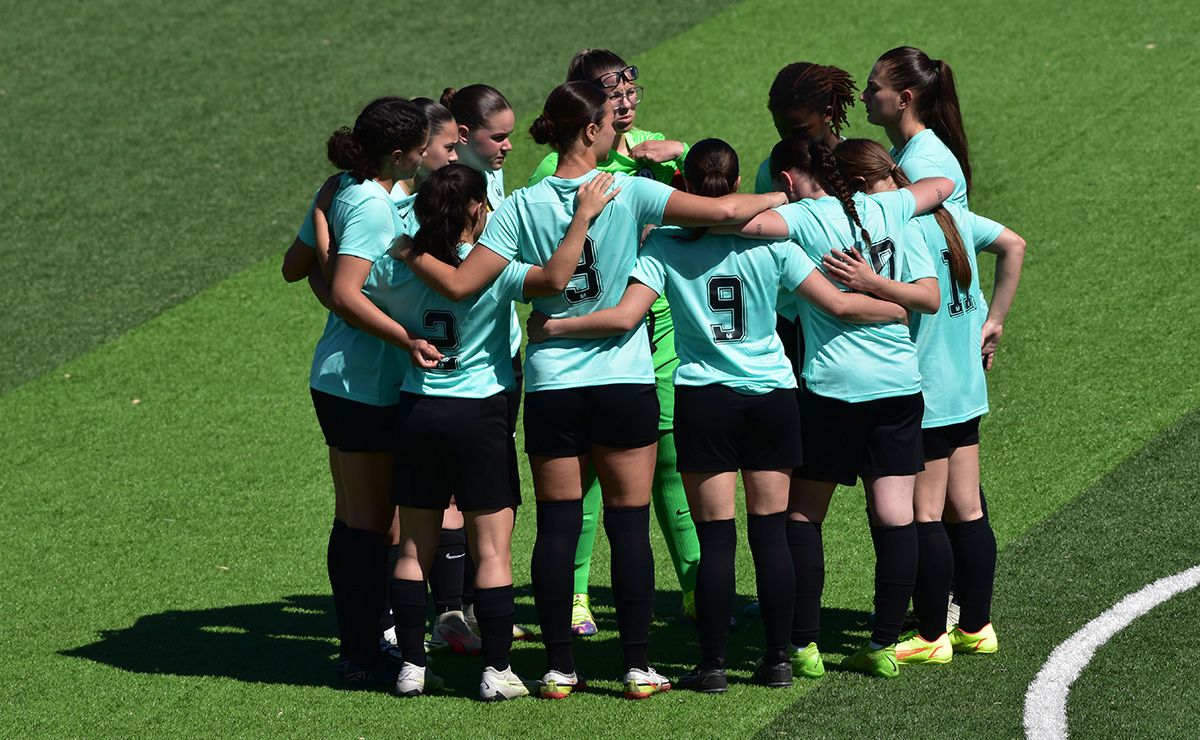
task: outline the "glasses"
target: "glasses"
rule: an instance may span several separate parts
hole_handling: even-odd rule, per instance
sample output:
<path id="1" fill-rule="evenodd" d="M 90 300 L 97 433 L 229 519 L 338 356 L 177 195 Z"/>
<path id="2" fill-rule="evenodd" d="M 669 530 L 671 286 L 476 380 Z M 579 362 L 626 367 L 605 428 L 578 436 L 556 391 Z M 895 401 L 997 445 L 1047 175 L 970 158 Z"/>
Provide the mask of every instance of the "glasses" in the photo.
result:
<path id="1" fill-rule="evenodd" d="M 635 66 L 629 66 L 624 69 L 604 74 L 595 79 L 595 83 L 605 89 L 610 89 L 615 87 L 623 81 L 632 82 L 638 79 L 638 68 Z"/>
<path id="2" fill-rule="evenodd" d="M 616 92 L 609 95 L 609 101 L 614 105 L 620 105 L 623 101 L 630 105 L 637 105 L 643 98 L 644 87 L 640 86 L 635 86 L 628 89 L 624 92 Z"/>

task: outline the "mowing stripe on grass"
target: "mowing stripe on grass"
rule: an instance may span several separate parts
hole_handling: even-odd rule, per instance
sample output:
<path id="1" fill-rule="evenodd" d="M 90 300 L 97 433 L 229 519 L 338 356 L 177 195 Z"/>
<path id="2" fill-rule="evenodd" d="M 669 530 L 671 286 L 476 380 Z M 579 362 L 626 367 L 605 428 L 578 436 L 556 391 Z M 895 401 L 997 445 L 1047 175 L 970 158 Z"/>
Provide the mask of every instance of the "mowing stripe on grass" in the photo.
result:
<path id="1" fill-rule="evenodd" d="M 1024 718 L 1026 736 L 1034 740 L 1059 740 L 1067 737 L 1067 699 L 1072 685 L 1087 666 L 1098 649 L 1136 619 L 1173 597 L 1200 585 L 1200 564 L 1185 571 L 1160 579 L 1131 594 L 1092 621 L 1054 649 L 1046 663 L 1030 685 L 1025 697 Z"/>

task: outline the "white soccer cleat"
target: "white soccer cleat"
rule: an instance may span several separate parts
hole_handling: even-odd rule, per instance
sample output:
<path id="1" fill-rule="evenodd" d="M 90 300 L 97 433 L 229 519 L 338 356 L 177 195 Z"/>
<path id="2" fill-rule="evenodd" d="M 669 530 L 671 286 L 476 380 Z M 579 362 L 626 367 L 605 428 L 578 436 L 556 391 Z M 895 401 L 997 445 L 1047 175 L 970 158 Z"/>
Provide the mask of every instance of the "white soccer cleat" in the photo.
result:
<path id="1" fill-rule="evenodd" d="M 430 644 L 444 643 L 455 653 L 471 655 L 476 655 L 480 654 L 482 647 L 481 639 L 477 633 L 472 630 L 465 619 L 462 611 L 454 610 L 439 615 L 434 625 Z"/>
<path id="2" fill-rule="evenodd" d="M 486 667 L 481 677 L 480 690 L 480 696 L 483 701 L 500 701 L 529 696 L 532 688 L 536 688 L 537 683 L 529 684 L 516 675 L 511 666 L 503 671 L 499 671 L 491 667 Z"/>
<path id="3" fill-rule="evenodd" d="M 670 691 L 672 687 L 670 680 L 661 675 L 653 667 L 649 667 L 645 670 L 635 669 L 629 669 L 623 677 L 625 699 L 642 699 L 647 698 L 657 693 Z"/>
<path id="4" fill-rule="evenodd" d="M 553 670 L 546 673 L 541 680 L 539 687 L 539 694 L 542 698 L 551 699 L 567 699 L 574 691 L 583 690 L 587 684 L 574 672 L 568 674 Z"/>
<path id="5" fill-rule="evenodd" d="M 396 680 L 395 693 L 401 697 L 414 697 L 440 690 L 444 683 L 442 679 L 434 674 L 428 667 L 418 666 L 411 663 L 405 663 L 401 669 L 400 673 Z"/>

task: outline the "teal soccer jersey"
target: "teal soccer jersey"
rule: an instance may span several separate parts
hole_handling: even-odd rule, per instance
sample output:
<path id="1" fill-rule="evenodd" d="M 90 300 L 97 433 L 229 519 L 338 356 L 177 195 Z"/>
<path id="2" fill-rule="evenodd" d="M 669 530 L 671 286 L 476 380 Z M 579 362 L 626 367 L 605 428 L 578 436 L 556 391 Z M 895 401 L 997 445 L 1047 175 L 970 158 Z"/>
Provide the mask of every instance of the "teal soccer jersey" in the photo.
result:
<path id="1" fill-rule="evenodd" d="M 520 262 L 511 262 L 490 285 L 475 295 L 456 302 L 443 297 L 419 279 L 401 262 L 386 256 L 376 263 L 373 273 L 377 287 L 369 294 L 377 305 L 413 335 L 425 338 L 445 356 L 436 369 L 426 370 L 410 366 L 404 378 L 402 391 L 422 395 L 485 398 L 515 387 L 509 340 L 509 329 L 512 301 L 522 299 L 525 278 L 531 266 Z M 459 247 L 460 258 L 465 258 L 472 246 L 464 244 Z"/>
<path id="2" fill-rule="evenodd" d="M 987 306 L 980 288 L 976 252 L 991 244 L 1003 229 L 1001 225 L 953 205 L 948 205 L 964 244 L 972 275 L 970 284 L 965 290 L 950 276 L 950 253 L 945 237 L 935 218 L 928 214 L 914 219 L 907 227 L 909 245 L 914 249 L 923 246 L 935 265 L 941 293 L 941 304 L 937 313 L 932 315 L 913 314 L 909 332 L 917 345 L 925 408 L 922 427 L 929 428 L 956 424 L 985 414 L 988 410 L 987 388 L 980 354 L 983 322 L 987 313 Z"/>
<path id="3" fill-rule="evenodd" d="M 957 205 L 963 208 L 968 208 L 966 181 L 960 165 L 953 153 L 937 136 L 932 129 L 925 129 L 910 139 L 904 147 L 898 151 L 893 148 L 890 155 L 909 180 L 915 182 L 926 177 L 945 177 L 954 181 L 954 188 L 946 203 Z"/>
<path id="4" fill-rule="evenodd" d="M 773 182 L 770 171 L 770 156 L 760 164 L 756 172 L 755 185 L 755 193 L 759 195 L 776 191 L 776 187 Z"/>
<path id="5" fill-rule="evenodd" d="M 819 395 L 849 402 L 858 402 L 917 393 L 922 389 L 916 347 L 903 323 L 859 325 L 841 321 L 806 302 L 799 302 L 799 313 L 805 340 L 805 356 L 802 373 L 808 389 Z M 776 209 L 788 225 L 790 238 L 801 246 L 818 266 L 823 256 L 834 250 L 855 246 L 869 259 L 875 272 L 906 283 L 937 275 L 925 249 L 907 249 L 903 231 L 916 210 L 914 198 L 906 189 L 874 195 L 855 194 L 852 199 L 873 243 L 869 248 L 861 242 L 859 232 L 846 215 L 840 202 L 831 196 L 784 205 Z"/>
<path id="6" fill-rule="evenodd" d="M 317 344 L 310 373 L 310 386 L 318 391 L 373 405 L 391 405 L 398 401 L 399 387 L 404 374 L 403 356 L 398 348 L 347 324 L 341 317 L 331 312 L 328 316 L 325 329 Z M 329 212 L 330 228 L 338 241 L 338 255 L 358 257 L 374 263 L 384 255 L 403 228 L 400 216 L 388 192 L 372 179 L 357 183 L 346 176 Z M 311 210 L 298 237 L 307 244 L 314 244 Z M 369 297 L 377 286 L 371 272 L 362 291 Z"/>
<path id="7" fill-rule="evenodd" d="M 776 301 L 781 289 L 791 292 L 816 268 L 811 259 L 792 242 L 767 242 L 730 235 L 707 234 L 695 241 L 680 241 L 689 231 L 671 226 L 654 230 L 647 239 L 632 276 L 660 295 L 666 295 L 673 311 L 676 334 L 675 345 L 680 364 L 675 374 L 675 386 L 724 385 L 742 393 L 758 395 L 782 388 L 795 388 L 797 383 L 775 330 Z"/>
<path id="8" fill-rule="evenodd" d="M 641 233 L 647 224 L 660 224 L 666 204 L 674 189 L 653 180 L 616 174 L 614 186 L 622 190 L 592 223 L 580 262 L 568 287 L 561 295 L 534 299 L 533 308 L 553 318 L 584 315 L 619 303 L 636 260 Z M 599 339 L 556 338 L 529 346 L 525 370 L 527 390 L 536 391 L 620 383 L 654 383 L 647 332 L 640 326 L 622 336 Z M 560 244 L 574 215 L 576 190 L 599 173 L 595 170 L 575 179 L 548 177 L 533 186 L 515 191 L 490 218 L 479 244 L 510 260 L 516 259 L 531 264 L 544 265 Z"/>

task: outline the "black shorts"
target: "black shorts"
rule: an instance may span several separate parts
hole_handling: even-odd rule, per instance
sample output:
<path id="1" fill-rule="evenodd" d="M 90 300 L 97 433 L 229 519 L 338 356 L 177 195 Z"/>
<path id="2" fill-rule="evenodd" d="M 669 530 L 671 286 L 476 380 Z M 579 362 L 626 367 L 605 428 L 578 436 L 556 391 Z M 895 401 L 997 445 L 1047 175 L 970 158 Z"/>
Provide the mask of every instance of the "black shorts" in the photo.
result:
<path id="1" fill-rule="evenodd" d="M 524 431 L 527 454 L 548 457 L 566 457 L 587 454 L 593 444 L 619 449 L 630 449 L 644 447 L 658 441 L 659 406 L 654 383 L 644 384 L 613 384 L 530 392 L 525 395 Z"/>
<path id="2" fill-rule="evenodd" d="M 515 444 L 509 428 L 507 396 L 502 393 L 484 399 L 440 397 L 402 393 L 397 413 L 396 440 L 393 475 L 393 502 L 398 506 L 439 510 L 446 509 L 452 495 L 459 510 L 466 511 L 514 507 L 520 504 L 520 490 Z"/>
<path id="3" fill-rule="evenodd" d="M 801 377 L 805 348 L 802 325 L 799 320 L 793 321 L 777 315 L 776 332 L 780 339 L 789 363 L 797 379 Z"/>
<path id="4" fill-rule="evenodd" d="M 805 464 L 797 468 L 794 475 L 804 479 L 853 485 L 858 477 L 914 475 L 924 469 L 921 424 L 924 409 L 923 398 L 920 393 L 853 403 L 820 396 L 804 389 L 800 397 L 800 408 L 803 421 L 802 433 Z"/>
<path id="5" fill-rule="evenodd" d="M 512 358 L 515 383 L 515 388 L 505 393 L 508 403 L 508 413 L 510 422 L 511 432 L 515 438 L 523 387 L 523 364 L 520 352 Z"/>
<path id="6" fill-rule="evenodd" d="M 790 470 L 802 463 L 800 414 L 794 389 L 779 389 L 760 395 L 743 394 L 723 385 L 675 386 L 675 438 L 678 472 L 718 472 L 744 470 Z"/>
<path id="7" fill-rule="evenodd" d="M 310 388 L 314 408 L 327 445 L 346 453 L 391 452 L 394 444 L 393 439 L 397 405 L 377 406 L 337 396 Z"/>
<path id="8" fill-rule="evenodd" d="M 980 416 L 969 420 L 955 424 L 923 429 L 924 460 L 947 459 L 951 451 L 960 447 L 965 447 L 979 444 L 979 430 Z"/>

